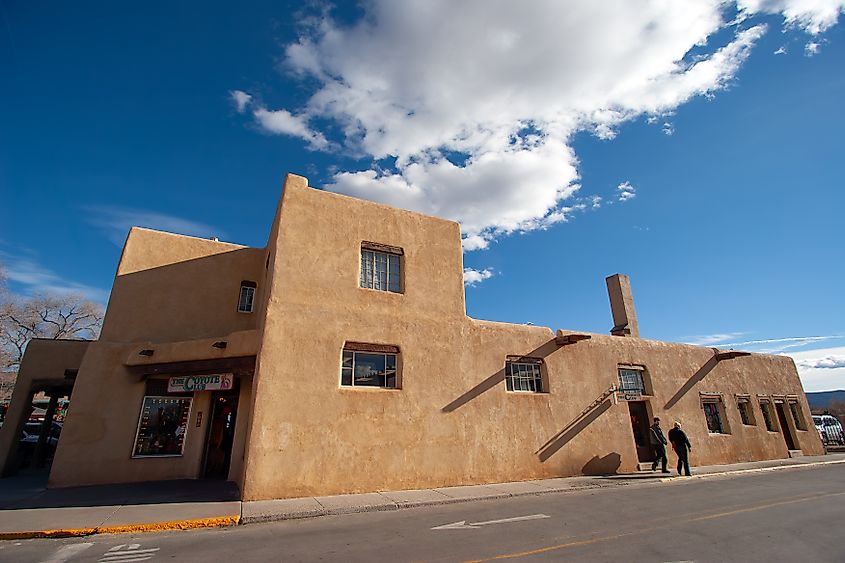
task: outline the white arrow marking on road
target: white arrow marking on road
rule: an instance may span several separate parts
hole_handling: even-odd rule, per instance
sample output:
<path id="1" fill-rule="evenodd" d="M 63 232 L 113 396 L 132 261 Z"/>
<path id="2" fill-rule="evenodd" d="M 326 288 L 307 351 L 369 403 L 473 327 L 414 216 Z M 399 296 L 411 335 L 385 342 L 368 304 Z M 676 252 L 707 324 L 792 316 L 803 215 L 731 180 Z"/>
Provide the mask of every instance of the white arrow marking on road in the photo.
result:
<path id="1" fill-rule="evenodd" d="M 542 514 L 532 515 L 480 522 L 476 522 L 467 524 L 466 521 L 461 521 L 431 528 L 431 530 L 466 529 L 475 529 L 481 526 L 488 525 L 523 521 L 539 519 L 550 518 L 549 516 Z"/>

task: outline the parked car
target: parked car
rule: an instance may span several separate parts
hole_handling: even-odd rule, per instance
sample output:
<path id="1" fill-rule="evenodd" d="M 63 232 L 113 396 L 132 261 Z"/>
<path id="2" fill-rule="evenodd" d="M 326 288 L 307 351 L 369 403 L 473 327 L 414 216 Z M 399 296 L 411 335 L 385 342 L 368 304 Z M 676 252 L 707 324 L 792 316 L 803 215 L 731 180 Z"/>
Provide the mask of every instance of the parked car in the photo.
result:
<path id="1" fill-rule="evenodd" d="M 825 445 L 833 444 L 840 445 L 845 445 L 845 434 L 839 421 L 834 417 L 830 415 L 813 415 L 813 420 L 822 440 Z"/>

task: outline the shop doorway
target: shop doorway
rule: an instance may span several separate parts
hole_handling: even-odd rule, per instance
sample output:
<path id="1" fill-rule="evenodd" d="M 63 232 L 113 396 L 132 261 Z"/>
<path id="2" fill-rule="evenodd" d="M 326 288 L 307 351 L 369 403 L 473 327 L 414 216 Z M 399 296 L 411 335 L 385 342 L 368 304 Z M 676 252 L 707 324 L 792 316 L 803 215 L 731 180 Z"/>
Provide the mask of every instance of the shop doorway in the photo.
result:
<path id="1" fill-rule="evenodd" d="M 654 456 L 649 438 L 649 418 L 647 406 L 645 401 L 629 401 L 628 405 L 633 433 L 639 462 L 649 462 L 654 460 Z"/>
<path id="2" fill-rule="evenodd" d="M 231 460 L 232 448 L 234 440 L 238 401 L 238 394 L 230 391 L 212 393 L 211 415 L 206 443 L 204 477 L 210 479 L 227 479 Z"/>
<path id="3" fill-rule="evenodd" d="M 789 426 L 785 409 L 785 404 L 782 402 L 776 402 L 775 405 L 776 411 L 785 441 L 789 450 L 797 450 L 796 441 Z"/>

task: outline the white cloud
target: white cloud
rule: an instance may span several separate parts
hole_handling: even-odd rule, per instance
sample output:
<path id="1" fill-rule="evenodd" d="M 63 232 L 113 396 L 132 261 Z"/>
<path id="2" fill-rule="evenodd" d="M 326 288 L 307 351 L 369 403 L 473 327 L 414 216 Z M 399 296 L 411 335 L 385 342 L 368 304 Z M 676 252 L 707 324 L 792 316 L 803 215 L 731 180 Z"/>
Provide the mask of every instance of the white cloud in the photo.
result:
<path id="1" fill-rule="evenodd" d="M 67 280 L 49 269 L 40 265 L 34 257 L 27 257 L 15 256 L 5 253 L 0 253 L 0 258 L 6 267 L 6 274 L 9 281 L 22 287 L 24 293 L 29 295 L 37 293 L 70 294 L 80 294 L 93 301 L 105 304 L 108 298 L 109 291 L 103 289 Z"/>
<path id="2" fill-rule="evenodd" d="M 310 147 L 317 150 L 329 148 L 329 144 L 322 133 L 313 130 L 308 126 L 306 117 L 294 115 L 284 109 L 272 111 L 260 106 L 253 111 L 253 115 L 260 126 L 267 132 L 274 134 L 282 134 L 300 138 L 308 142 Z"/>
<path id="3" fill-rule="evenodd" d="M 732 332 L 728 333 L 720 333 L 690 337 L 684 338 L 684 342 L 688 344 L 703 346 L 708 346 L 727 341 L 733 340 L 746 334 L 745 332 Z"/>
<path id="4" fill-rule="evenodd" d="M 472 287 L 493 276 L 494 274 L 492 270 L 488 268 L 482 270 L 478 270 L 471 268 L 464 268 L 463 272 L 464 278 L 464 284 L 467 286 Z"/>
<path id="5" fill-rule="evenodd" d="M 845 355 L 840 356 L 829 355 L 822 357 L 798 361 L 797 365 L 803 368 L 812 369 L 830 369 L 845 368 Z"/>
<path id="6" fill-rule="evenodd" d="M 777 49 L 777 50 L 772 53 L 776 55 L 787 54 L 788 52 L 786 46 L 782 46 Z"/>
<path id="7" fill-rule="evenodd" d="M 370 161 L 369 169 L 338 170 L 326 189 L 457 220 L 462 224 L 465 250 L 483 248 L 500 235 L 543 228 L 568 217 L 565 202 L 578 190 L 578 161 L 570 145 L 574 133 L 585 129 L 604 139 L 613 139 L 622 123 L 642 115 L 664 117 L 694 96 L 710 96 L 729 85 L 766 27 L 725 21 L 726 3 L 721 0 L 630 3 L 624 0 L 516 3 L 504 0 L 453 2 L 447 0 L 371 1 L 364 3 L 365 16 L 352 25 L 341 25 L 324 15 L 304 22 L 302 37 L 286 48 L 284 66 L 295 76 L 315 85 L 303 107 L 273 110 L 253 105 L 253 117 L 265 131 L 299 137 L 316 149 L 334 148 L 314 124 L 326 124 L 339 132 L 345 150 Z M 831 17 L 820 1 L 792 13 L 794 2 L 747 1 L 742 3 L 743 15 L 782 10 L 788 23 L 809 31 L 825 29 Z M 726 44 L 712 45 L 707 41 L 723 29 L 732 34 Z M 378 165 L 382 159 L 395 159 L 395 165 L 385 170 Z"/>
<path id="8" fill-rule="evenodd" d="M 89 214 L 86 220 L 97 227 L 106 234 L 109 240 L 118 246 L 122 247 L 130 229 L 135 226 L 143 227 L 175 233 L 205 238 L 219 237 L 226 238 L 223 232 L 205 224 L 155 212 L 111 206 L 89 206 L 84 208 Z"/>
<path id="9" fill-rule="evenodd" d="M 617 186 L 618 197 L 618 201 L 623 202 L 630 200 L 636 196 L 636 188 L 627 181 L 622 183 Z"/>
<path id="10" fill-rule="evenodd" d="M 837 23 L 838 15 L 845 10 L 845 0 L 738 0 L 737 5 L 747 15 L 758 13 L 771 14 L 781 14 L 784 18 L 785 26 L 798 28 L 812 35 L 816 35 L 825 31 Z"/>
<path id="11" fill-rule="evenodd" d="M 821 391 L 845 389 L 845 346 L 831 348 L 808 350 L 788 354 L 795 362 L 805 391 Z"/>
<path id="12" fill-rule="evenodd" d="M 663 133 L 667 135 L 668 136 L 670 136 L 674 134 L 674 127 L 672 123 L 670 122 L 664 122 L 661 129 Z"/>
<path id="13" fill-rule="evenodd" d="M 240 90 L 230 91 L 230 96 L 233 102 L 235 103 L 238 113 L 243 113 L 248 105 L 252 100 L 252 96 Z"/>
<path id="14" fill-rule="evenodd" d="M 811 57 L 819 53 L 820 48 L 820 44 L 817 42 L 809 42 L 805 44 L 804 53 L 806 57 Z"/>
<path id="15" fill-rule="evenodd" d="M 786 353 L 785 351 L 797 348 L 801 348 L 821 342 L 835 340 L 839 340 L 845 338 L 843 335 L 821 335 L 819 336 L 811 336 L 791 337 L 767 339 L 750 340 L 739 342 L 720 342 L 714 345 L 721 348 L 740 348 L 761 353 L 778 354 Z"/>

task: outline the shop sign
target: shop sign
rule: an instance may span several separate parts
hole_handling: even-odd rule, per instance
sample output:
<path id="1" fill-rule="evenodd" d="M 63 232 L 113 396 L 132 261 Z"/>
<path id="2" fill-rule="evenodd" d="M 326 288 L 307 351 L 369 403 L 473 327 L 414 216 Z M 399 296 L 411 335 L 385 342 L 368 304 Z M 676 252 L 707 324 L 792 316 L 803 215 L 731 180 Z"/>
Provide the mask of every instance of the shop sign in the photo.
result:
<path id="1" fill-rule="evenodd" d="M 621 401 L 637 401 L 642 400 L 642 395 L 640 391 L 625 390 L 621 390 L 617 392 L 617 399 Z"/>
<path id="2" fill-rule="evenodd" d="M 233 374 L 212 374 L 210 375 L 183 376 L 171 377 L 168 381 L 168 393 L 175 393 L 201 391 L 207 391 L 228 390 L 233 388 Z"/>

